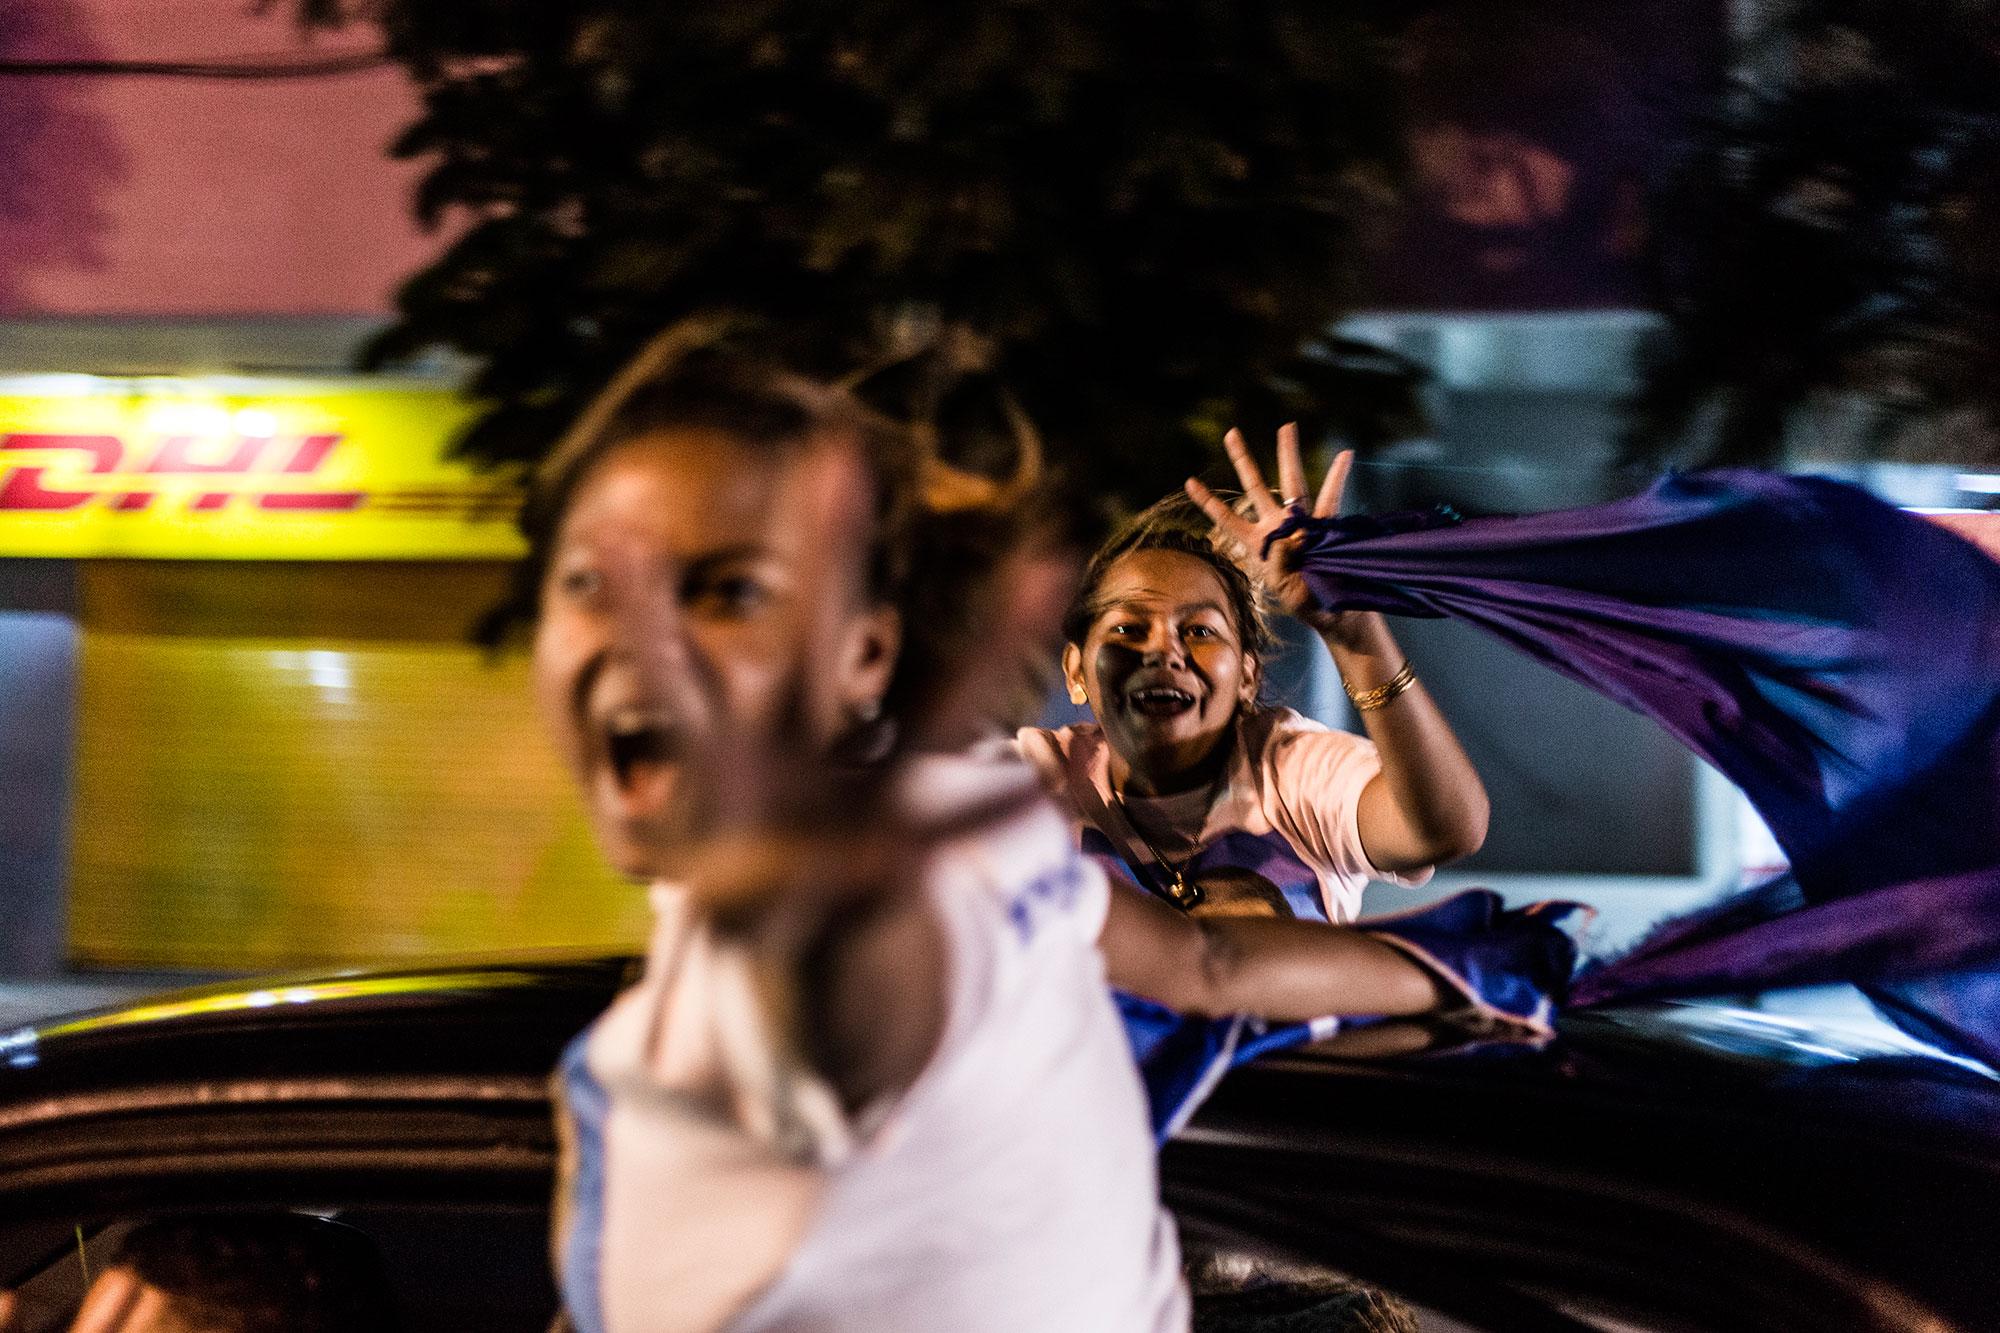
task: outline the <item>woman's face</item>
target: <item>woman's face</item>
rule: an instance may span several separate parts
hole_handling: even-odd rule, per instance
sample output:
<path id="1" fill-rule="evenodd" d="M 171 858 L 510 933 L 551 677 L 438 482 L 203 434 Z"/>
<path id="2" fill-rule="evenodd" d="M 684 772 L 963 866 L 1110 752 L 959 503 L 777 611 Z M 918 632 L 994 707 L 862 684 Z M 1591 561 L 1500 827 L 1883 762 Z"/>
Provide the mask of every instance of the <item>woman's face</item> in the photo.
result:
<path id="1" fill-rule="evenodd" d="M 1176 778 L 1197 769 L 1225 737 L 1239 707 L 1254 701 L 1257 685 L 1256 660 L 1245 655 L 1223 580 L 1205 560 L 1181 552 L 1144 549 L 1119 558 L 1106 572 L 1096 595 L 1100 608 L 1082 643 L 1065 649 L 1065 672 L 1071 687 L 1082 687 L 1111 747 L 1114 777 L 1156 791 L 1174 791 Z"/>
<path id="2" fill-rule="evenodd" d="M 723 724 L 734 736 L 767 736 L 779 725 L 803 723 L 813 744 L 830 746 L 860 714 L 879 704 L 895 664 L 899 628 L 894 611 L 867 603 L 865 571 L 873 490 L 859 450 L 841 439 L 825 439 L 776 450 L 751 446 L 715 430 L 679 430 L 638 437 L 615 447 L 581 479 L 560 522 L 543 586 L 534 650 L 535 689 L 545 721 L 579 782 L 599 840 L 616 867 L 635 877 L 671 877 L 674 847 L 689 831 L 689 763 L 695 743 Z"/>

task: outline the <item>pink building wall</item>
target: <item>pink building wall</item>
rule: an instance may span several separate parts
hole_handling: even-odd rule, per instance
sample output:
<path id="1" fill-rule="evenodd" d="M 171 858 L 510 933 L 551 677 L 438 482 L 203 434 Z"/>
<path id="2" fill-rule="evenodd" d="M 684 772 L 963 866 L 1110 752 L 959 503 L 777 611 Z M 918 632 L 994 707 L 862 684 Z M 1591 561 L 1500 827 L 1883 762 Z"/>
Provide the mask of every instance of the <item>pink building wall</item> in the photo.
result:
<path id="1" fill-rule="evenodd" d="M 256 82 L 91 76 L 24 78 L 0 74 L 0 316 L 219 316 L 387 313 L 397 282 L 431 257 L 441 242 L 419 231 L 408 214 L 416 170 L 385 155 L 391 140 L 419 111 L 418 95 L 396 68 L 333 77 Z M 0 0 L 0 58 L 15 60 L 216 60 L 330 54 L 370 47 L 376 36 L 363 28 L 303 42 L 279 1 L 269 16 L 251 14 L 251 0 Z"/>

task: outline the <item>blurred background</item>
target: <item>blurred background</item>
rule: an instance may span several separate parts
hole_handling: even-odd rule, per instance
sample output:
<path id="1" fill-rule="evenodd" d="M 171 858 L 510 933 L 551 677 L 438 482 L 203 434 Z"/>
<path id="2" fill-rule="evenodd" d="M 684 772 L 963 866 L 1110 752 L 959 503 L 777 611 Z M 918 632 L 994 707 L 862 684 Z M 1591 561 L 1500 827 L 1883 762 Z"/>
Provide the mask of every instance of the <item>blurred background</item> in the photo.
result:
<path id="1" fill-rule="evenodd" d="M 1008 400 L 1035 419 L 1088 524 L 1103 524 L 1211 466 L 1221 428 L 1302 419 L 1320 446 L 1360 448 L 1354 504 L 1508 513 L 1626 495 L 1666 468 L 1726 461 L 1840 473 L 1902 504 L 1988 509 L 2000 493 L 2000 68 L 2000 4 L 1713 0 L 1429 4 L 1203 3 L 671 5 L 305 0 L 13 0 L 0 14 L 0 907 L 0 979 L 82 987 L 128 978 L 528 949 L 637 947 L 645 904 L 602 867 L 527 707 L 523 661 L 472 647 L 469 628 L 503 590 L 522 469 L 640 336 L 719 300 L 771 325 L 808 363 L 891 366 L 868 391 L 990 462 Z M 1397 626 L 1494 794 L 1489 846 L 1436 884 L 1589 899 L 1610 942 L 1766 869 L 1776 854 L 1730 789 L 1645 723 L 1450 624 Z M 1352 723 L 1321 649 L 1296 643 L 1277 670 L 1286 698 L 1337 726 Z"/>

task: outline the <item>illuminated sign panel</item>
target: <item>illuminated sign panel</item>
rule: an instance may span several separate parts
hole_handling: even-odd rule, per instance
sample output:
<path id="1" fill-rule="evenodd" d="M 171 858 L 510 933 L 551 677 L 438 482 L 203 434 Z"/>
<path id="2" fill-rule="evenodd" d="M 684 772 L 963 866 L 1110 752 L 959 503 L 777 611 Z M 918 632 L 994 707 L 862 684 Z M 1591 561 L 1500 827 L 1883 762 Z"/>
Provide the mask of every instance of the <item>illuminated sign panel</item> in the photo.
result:
<path id="1" fill-rule="evenodd" d="M 0 380 L 0 556 L 234 559 L 468 559 L 513 557 L 522 549 L 514 524 L 521 491 L 511 478 L 486 473 L 445 457 L 450 442 L 471 414 L 472 407 L 448 388 L 423 382 L 34 376 Z"/>

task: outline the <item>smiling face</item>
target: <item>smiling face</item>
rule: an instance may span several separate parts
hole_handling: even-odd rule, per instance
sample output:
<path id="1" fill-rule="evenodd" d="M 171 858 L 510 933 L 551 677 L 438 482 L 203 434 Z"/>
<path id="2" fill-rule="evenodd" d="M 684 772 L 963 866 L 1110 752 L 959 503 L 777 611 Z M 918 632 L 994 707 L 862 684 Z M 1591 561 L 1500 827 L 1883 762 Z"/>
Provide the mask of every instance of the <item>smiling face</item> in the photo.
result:
<path id="1" fill-rule="evenodd" d="M 1256 699 L 1257 659 L 1245 654 L 1224 581 L 1206 561 L 1178 550 L 1142 549 L 1117 558 L 1100 579 L 1085 639 L 1065 650 L 1065 673 L 1072 688 L 1082 687 L 1110 745 L 1113 780 L 1139 794 L 1180 791 L 1205 779 L 1239 709 Z"/>
<path id="2" fill-rule="evenodd" d="M 899 625 L 893 609 L 870 604 L 864 573 L 873 518 L 872 486 L 859 450 L 838 437 L 767 449 L 714 430 L 682 429 L 640 436 L 612 447 L 577 483 L 556 532 L 541 593 L 534 648 L 535 689 L 545 722 L 578 779 L 600 843 L 617 868 L 635 877 L 671 877 L 676 848 L 691 831 L 690 760 L 698 742 L 724 724 L 737 735 L 762 736 L 786 721 L 804 722 L 811 744 L 829 746 L 886 692 L 896 657 Z"/>

